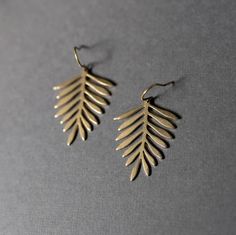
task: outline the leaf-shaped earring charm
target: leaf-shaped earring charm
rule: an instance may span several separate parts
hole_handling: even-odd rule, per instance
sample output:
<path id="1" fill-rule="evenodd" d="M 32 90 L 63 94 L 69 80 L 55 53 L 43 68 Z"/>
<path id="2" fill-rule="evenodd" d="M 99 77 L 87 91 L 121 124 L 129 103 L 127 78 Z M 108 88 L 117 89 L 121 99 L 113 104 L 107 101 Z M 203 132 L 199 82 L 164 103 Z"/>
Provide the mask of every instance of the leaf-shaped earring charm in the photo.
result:
<path id="1" fill-rule="evenodd" d="M 91 74 L 88 68 L 80 62 L 78 54 L 78 48 L 74 46 L 74 52 L 75 58 L 77 62 L 82 69 L 81 73 L 79 76 L 66 81 L 53 87 L 53 90 L 58 90 L 59 92 L 56 97 L 58 101 L 54 108 L 59 110 L 55 113 L 55 118 L 61 117 L 60 123 L 64 125 L 63 132 L 70 131 L 67 142 L 67 145 L 71 145 L 71 144 L 75 139 L 78 132 L 82 140 L 86 140 L 87 136 L 87 133 L 93 130 L 93 126 L 99 124 L 99 119 L 97 114 L 101 114 L 105 112 L 104 106 L 110 104 L 106 97 L 112 94 L 109 89 L 114 85 L 111 81 Z"/>
<path id="2" fill-rule="evenodd" d="M 124 165 L 128 166 L 133 163 L 135 163 L 130 176 L 130 181 L 132 181 L 138 176 L 140 168 L 142 167 L 145 175 L 149 176 L 151 173 L 151 166 L 156 166 L 159 160 L 163 160 L 164 155 L 161 149 L 164 149 L 169 147 L 168 139 L 173 139 L 174 137 L 173 133 L 169 130 L 177 128 L 174 123 L 179 117 L 171 111 L 164 109 L 154 104 L 154 97 L 144 98 L 145 94 L 152 88 L 155 86 L 165 86 L 170 84 L 174 84 L 174 81 L 164 84 L 154 84 L 144 91 L 141 96 L 142 105 L 132 109 L 125 113 L 119 116 L 114 118 L 114 120 L 121 120 L 125 119 L 118 129 L 121 133 L 117 136 L 116 141 L 121 140 L 121 143 L 117 146 L 116 150 L 126 149 L 121 157 L 127 158 L 126 164 Z"/>

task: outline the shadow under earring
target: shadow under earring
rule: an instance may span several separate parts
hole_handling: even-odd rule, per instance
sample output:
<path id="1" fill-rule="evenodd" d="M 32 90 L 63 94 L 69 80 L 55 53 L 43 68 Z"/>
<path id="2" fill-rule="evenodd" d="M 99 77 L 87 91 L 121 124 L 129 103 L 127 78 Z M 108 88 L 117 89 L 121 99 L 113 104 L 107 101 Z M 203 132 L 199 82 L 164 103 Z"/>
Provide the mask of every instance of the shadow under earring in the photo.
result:
<path id="1" fill-rule="evenodd" d="M 116 150 L 126 149 L 121 157 L 127 157 L 126 166 L 128 166 L 133 163 L 136 162 L 136 163 L 131 172 L 130 181 L 133 181 L 138 175 L 142 165 L 145 175 L 149 176 L 151 173 L 151 166 L 156 166 L 159 160 L 163 160 L 164 155 L 161 149 L 162 147 L 164 149 L 169 147 L 168 139 L 173 139 L 174 137 L 173 133 L 168 129 L 175 129 L 176 125 L 172 122 L 179 118 L 176 114 L 172 112 L 162 108 L 154 104 L 154 97 L 143 98 L 149 90 L 155 86 L 166 86 L 170 84 L 174 84 L 173 81 L 165 84 L 161 84 L 157 83 L 144 90 L 141 96 L 142 105 L 132 109 L 125 113 L 119 116 L 114 118 L 114 120 L 121 120 L 125 119 L 125 121 L 119 126 L 118 131 L 122 131 L 121 132 L 116 139 L 116 141 L 122 140 L 122 142 L 117 146 Z"/>
<path id="2" fill-rule="evenodd" d="M 58 101 L 54 108 L 59 110 L 55 115 L 55 118 L 61 117 L 60 123 L 64 125 L 63 132 L 71 130 L 67 140 L 67 145 L 71 145 L 71 144 L 75 139 L 78 132 L 82 140 L 86 140 L 88 132 L 93 131 L 93 125 L 99 125 L 99 119 L 97 114 L 101 114 L 105 112 L 104 106 L 108 105 L 109 101 L 105 98 L 111 94 L 109 88 L 115 85 L 107 79 L 96 76 L 90 73 L 89 68 L 82 64 L 79 59 L 78 52 L 79 48 L 74 47 L 74 52 L 75 58 L 82 70 L 79 76 L 66 81 L 53 87 L 53 90 L 60 90 L 56 97 Z"/>

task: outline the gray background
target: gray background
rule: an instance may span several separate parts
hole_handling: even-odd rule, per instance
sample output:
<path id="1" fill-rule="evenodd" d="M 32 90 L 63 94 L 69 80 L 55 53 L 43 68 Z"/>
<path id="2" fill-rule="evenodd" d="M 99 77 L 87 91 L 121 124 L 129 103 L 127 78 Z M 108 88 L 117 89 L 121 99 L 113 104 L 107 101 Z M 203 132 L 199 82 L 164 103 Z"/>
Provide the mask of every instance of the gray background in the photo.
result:
<path id="1" fill-rule="evenodd" d="M 119 1 L 99 0 L 0 0 L 0 210 L 0 235 L 7 235 L 101 235 L 125 235 L 164 234 L 173 235 L 206 234 L 210 235 L 235 234 L 236 229 L 235 190 L 235 113 L 235 77 L 236 73 L 235 60 L 235 1 L 217 0 L 192 1 L 188 0 Z M 114 150 L 116 145 L 114 141 L 118 124 L 112 121 L 113 117 L 138 104 L 140 92 L 154 82 L 165 82 L 178 79 L 177 86 L 165 90 L 157 102 L 179 113 L 184 118 L 179 121 L 175 139 L 166 153 L 166 159 L 155 168 L 151 177 L 147 178 L 141 173 L 134 183 L 129 182 L 130 168 L 125 168 L 121 153 Z M 101 118 L 101 125 L 93 131 L 86 142 L 77 141 L 69 148 L 65 143 L 67 134 L 62 133 L 60 124 L 53 118 L 54 112 L 55 94 L 51 89 L 53 85 L 70 78 L 80 72 L 73 57 L 73 46 L 84 44 L 91 48 L 80 51 L 83 63 L 94 63 L 94 73 L 111 79 L 118 84 L 112 91 L 111 104 Z M 152 90 L 154 95 L 161 90 Z"/>

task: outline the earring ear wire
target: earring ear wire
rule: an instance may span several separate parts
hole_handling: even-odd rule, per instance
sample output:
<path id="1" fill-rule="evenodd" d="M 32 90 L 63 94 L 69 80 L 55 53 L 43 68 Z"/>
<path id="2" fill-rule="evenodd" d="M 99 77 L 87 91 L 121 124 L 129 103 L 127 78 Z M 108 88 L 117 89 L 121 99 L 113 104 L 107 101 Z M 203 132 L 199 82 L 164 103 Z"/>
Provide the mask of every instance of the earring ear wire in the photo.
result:
<path id="1" fill-rule="evenodd" d="M 78 55 L 79 49 L 79 48 L 75 46 L 74 49 L 74 54 L 76 61 L 79 65 L 81 68 L 85 68 L 87 67 L 83 64 L 81 62 L 79 58 L 79 53 Z"/>
<path id="2" fill-rule="evenodd" d="M 153 97 L 144 98 L 144 97 L 147 93 L 149 91 L 154 87 L 157 86 L 162 86 L 162 87 L 170 85 L 175 85 L 175 82 L 173 81 L 171 81 L 163 84 L 161 83 L 157 83 L 153 84 L 143 91 L 142 95 L 141 96 L 141 100 L 143 101 L 151 98 Z"/>

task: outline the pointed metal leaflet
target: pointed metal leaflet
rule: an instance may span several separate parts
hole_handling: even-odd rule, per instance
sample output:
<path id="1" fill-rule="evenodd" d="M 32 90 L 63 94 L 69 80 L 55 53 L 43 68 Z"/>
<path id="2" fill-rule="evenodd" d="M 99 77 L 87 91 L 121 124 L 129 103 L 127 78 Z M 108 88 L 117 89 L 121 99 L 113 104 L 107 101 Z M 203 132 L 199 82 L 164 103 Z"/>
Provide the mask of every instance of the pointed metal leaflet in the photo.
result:
<path id="1" fill-rule="evenodd" d="M 129 117 L 136 113 L 142 109 L 144 108 L 141 106 L 134 108 L 130 110 L 127 112 L 125 112 L 125 113 L 118 116 L 113 119 L 115 120 L 121 120 Z"/>
<path id="2" fill-rule="evenodd" d="M 133 181 L 137 176 L 138 175 L 141 164 L 141 159 L 138 159 L 136 164 L 133 168 L 131 172 L 130 179 L 130 181 Z"/>
<path id="3" fill-rule="evenodd" d="M 110 87 L 114 86 L 114 84 L 108 80 L 100 77 L 95 77 L 95 76 L 88 73 L 87 76 L 87 77 L 91 78 L 91 79 L 99 84 L 104 86 L 106 87 Z"/>
<path id="4" fill-rule="evenodd" d="M 73 78 L 71 79 L 61 83 L 53 87 L 53 90 L 59 90 L 68 86 L 76 81 L 80 79 L 80 77 L 75 77 L 77 78 Z"/>
<path id="5" fill-rule="evenodd" d="M 150 109 L 151 108 L 162 115 L 172 120 L 176 120 L 179 119 L 177 115 L 174 114 L 174 113 L 159 107 L 152 105 L 150 105 Z"/>
<path id="6" fill-rule="evenodd" d="M 67 144 L 68 146 L 72 144 L 72 143 L 76 137 L 78 131 L 78 127 L 79 126 L 75 125 L 72 130 L 68 137 L 67 142 Z"/>

